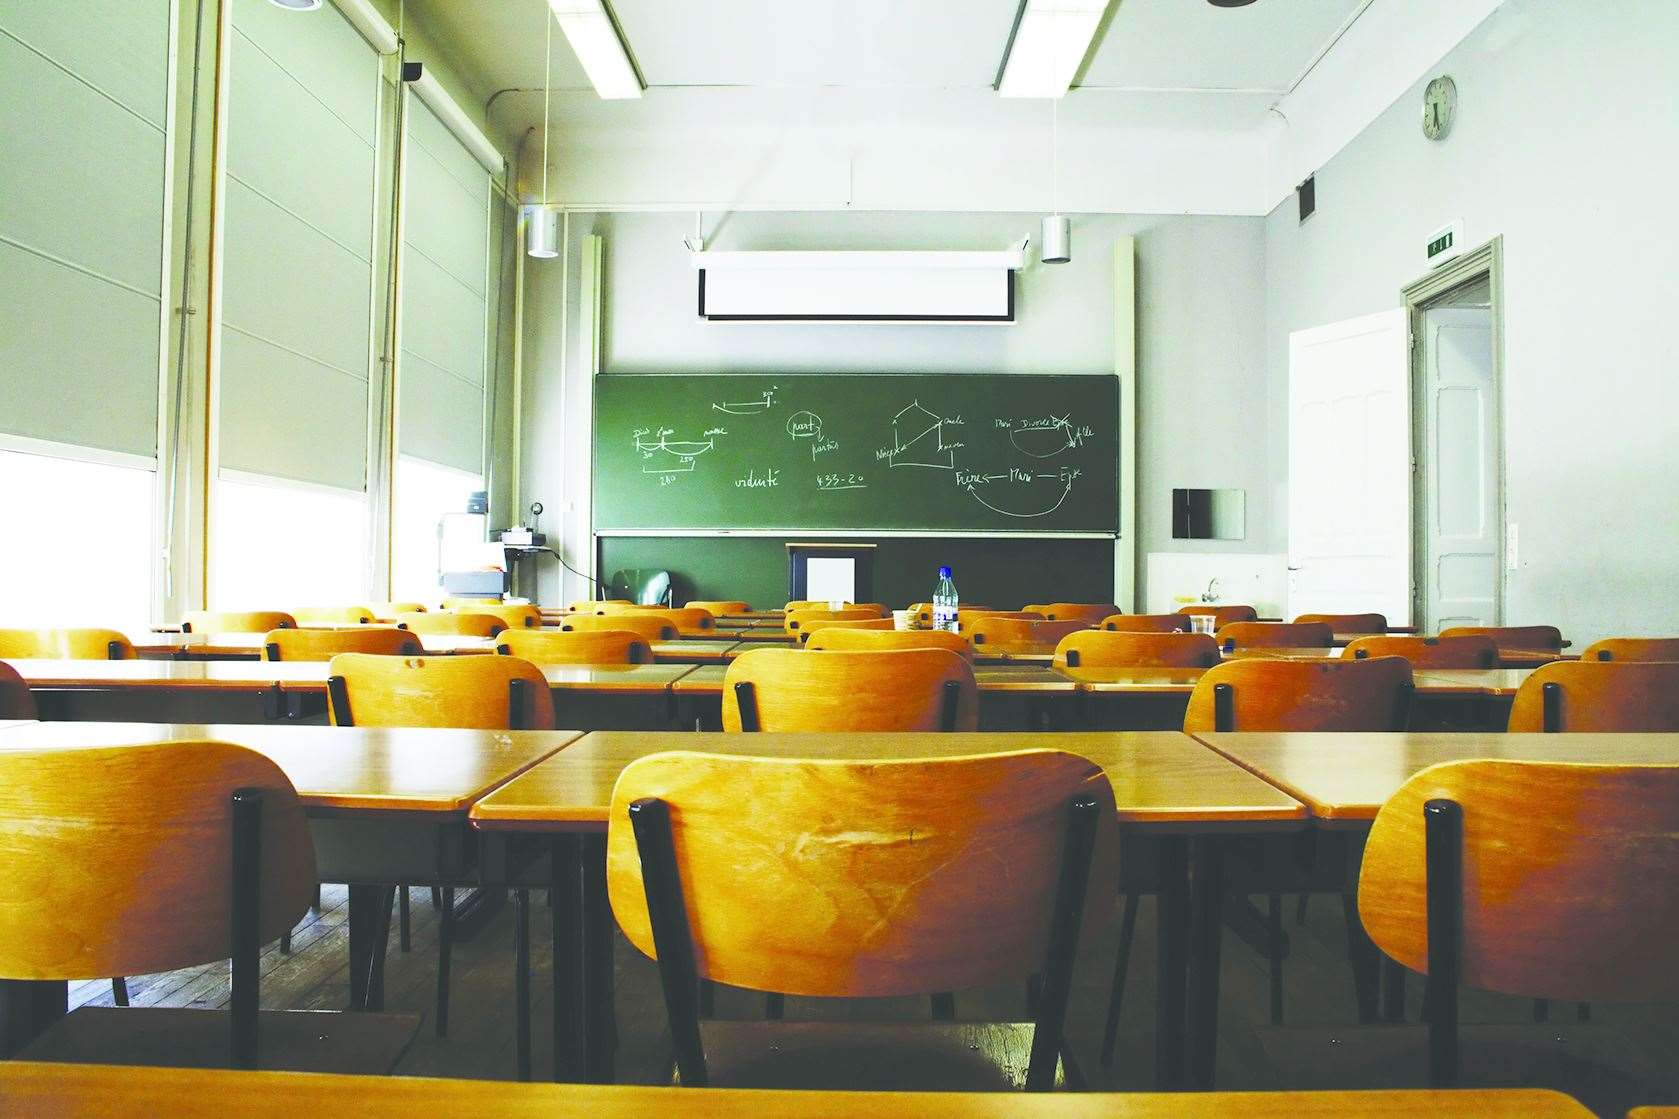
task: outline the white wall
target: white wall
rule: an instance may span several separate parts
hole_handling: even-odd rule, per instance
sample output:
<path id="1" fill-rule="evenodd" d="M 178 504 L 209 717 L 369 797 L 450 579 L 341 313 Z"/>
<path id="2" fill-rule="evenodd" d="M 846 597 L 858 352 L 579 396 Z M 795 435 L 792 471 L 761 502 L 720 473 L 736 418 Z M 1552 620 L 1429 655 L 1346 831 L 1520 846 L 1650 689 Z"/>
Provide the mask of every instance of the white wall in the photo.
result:
<path id="1" fill-rule="evenodd" d="M 1265 232 L 1266 318 L 1271 478 L 1285 478 L 1288 333 L 1400 305 L 1399 289 L 1426 272 L 1422 249 L 1429 231 L 1461 216 L 1470 247 L 1502 233 L 1505 252 L 1505 425 L 1507 517 L 1519 527 L 1518 569 L 1507 575 L 1506 621 L 1558 624 L 1577 645 L 1605 634 L 1679 633 L 1679 502 L 1672 480 L 1679 475 L 1679 396 L 1673 322 L 1679 213 L 1672 200 L 1679 163 L 1679 88 L 1671 69 L 1679 42 L 1679 4 L 1666 0 L 1510 0 L 1429 72 L 1452 74 L 1460 91 L 1459 121 L 1448 141 L 1433 144 L 1420 133 L 1421 81 L 1317 173 L 1317 216 L 1298 226 L 1292 198 L 1268 217 Z M 1269 518 L 1271 551 L 1286 547 L 1286 521 Z"/>
<path id="2" fill-rule="evenodd" d="M 696 230 L 692 213 L 572 214 L 570 263 L 527 261 L 523 480 L 525 499 L 545 502 L 544 527 L 552 531 L 587 488 L 588 385 L 577 354 L 577 241 L 591 230 L 606 238 L 604 369 L 609 372 L 972 371 L 1030 374 L 1107 372 L 1113 369 L 1112 244 L 1119 235 L 1137 236 L 1139 465 L 1138 536 L 1142 552 L 1245 552 L 1271 536 L 1263 367 L 1263 223 L 1257 218 L 1075 216 L 1073 261 L 1061 266 L 1031 265 L 1018 279 L 1015 326 L 710 324 L 696 317 L 696 280 L 681 239 Z M 720 249 L 819 248 L 1000 249 L 1038 231 L 1033 215 L 906 212 L 751 212 L 706 218 L 707 246 Z M 1173 486 L 1247 488 L 1249 541 L 1171 541 L 1170 490 Z M 581 506 L 564 528 L 567 559 L 579 567 L 589 551 Z M 557 567 L 546 564 L 539 592 L 544 602 L 583 596 L 581 581 L 559 585 Z"/>

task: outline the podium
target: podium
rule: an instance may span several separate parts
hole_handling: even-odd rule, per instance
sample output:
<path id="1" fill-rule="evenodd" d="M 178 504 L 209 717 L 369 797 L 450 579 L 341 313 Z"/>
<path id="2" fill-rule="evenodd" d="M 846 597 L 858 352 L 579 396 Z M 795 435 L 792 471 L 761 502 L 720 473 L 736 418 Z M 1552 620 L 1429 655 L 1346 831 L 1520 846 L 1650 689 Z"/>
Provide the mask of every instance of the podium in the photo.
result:
<path id="1" fill-rule="evenodd" d="M 873 564 L 876 548 L 875 544 L 787 542 L 786 546 L 789 566 L 788 601 L 820 601 L 873 602 Z"/>

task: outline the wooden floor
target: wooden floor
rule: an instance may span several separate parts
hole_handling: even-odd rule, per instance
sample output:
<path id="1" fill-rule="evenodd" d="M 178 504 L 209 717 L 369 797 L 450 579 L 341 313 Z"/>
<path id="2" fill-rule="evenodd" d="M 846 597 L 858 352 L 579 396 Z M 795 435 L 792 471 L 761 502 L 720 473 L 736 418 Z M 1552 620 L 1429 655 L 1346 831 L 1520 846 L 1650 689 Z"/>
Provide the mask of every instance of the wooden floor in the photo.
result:
<path id="1" fill-rule="evenodd" d="M 1356 1026 L 1339 899 L 1322 894 L 1312 899 L 1305 927 L 1294 927 L 1289 897 L 1291 955 L 1285 967 L 1285 1026 L 1268 1025 L 1266 962 L 1232 934 L 1225 934 L 1218 1086 L 1229 1090 L 1424 1086 L 1426 1033 L 1417 1023 L 1421 982 L 1410 983 L 1407 1025 Z M 1549 1023 L 1534 1023 L 1530 1001 L 1476 994 L 1464 998 L 1464 1068 L 1468 1085 L 1553 1087 L 1571 1093 L 1602 1114 L 1621 1115 L 1629 1105 L 1679 1102 L 1679 1009 L 1675 1007 L 1593 1007 L 1591 1023 L 1578 1024 L 1573 1007 L 1553 1007 Z M 468 941 L 455 946 L 449 1038 L 437 1040 L 431 1026 L 435 992 L 437 921 L 426 890 L 412 890 L 412 951 L 399 952 L 394 919 L 387 977 L 387 1008 L 424 1013 L 427 1024 L 398 1071 L 413 1075 L 509 1079 L 513 1074 L 512 908 L 504 907 Z M 1139 916 L 1117 1058 L 1107 1069 L 1097 1059 L 1119 920 L 1082 953 L 1068 1031 L 1093 1087 L 1130 1091 L 1151 1088 L 1154 941 L 1151 903 L 1145 899 Z M 272 947 L 264 956 L 264 1007 L 336 1010 L 348 1002 L 346 893 L 330 885 L 323 890 L 323 910 L 297 929 L 289 957 Z M 617 958 L 617 1000 L 621 1037 L 618 1078 L 632 1082 L 657 1082 L 665 1069 L 664 1016 L 655 966 L 620 940 Z M 219 1007 L 229 999 L 225 966 L 129 978 L 133 1005 Z M 788 1017 L 915 1018 L 927 1015 L 926 999 L 843 1002 L 791 999 Z M 535 1056 L 538 1077 L 549 1073 L 549 945 L 541 932 L 533 937 Z M 1000 990 L 958 994 L 958 1016 L 970 1019 L 1024 1020 L 1024 991 Z M 717 1013 L 728 1018 L 761 1015 L 762 996 L 727 990 L 719 993 Z M 71 1005 L 111 1003 L 110 984 L 92 981 L 72 987 Z M 546 930 L 541 895 L 533 899 L 533 930 Z"/>

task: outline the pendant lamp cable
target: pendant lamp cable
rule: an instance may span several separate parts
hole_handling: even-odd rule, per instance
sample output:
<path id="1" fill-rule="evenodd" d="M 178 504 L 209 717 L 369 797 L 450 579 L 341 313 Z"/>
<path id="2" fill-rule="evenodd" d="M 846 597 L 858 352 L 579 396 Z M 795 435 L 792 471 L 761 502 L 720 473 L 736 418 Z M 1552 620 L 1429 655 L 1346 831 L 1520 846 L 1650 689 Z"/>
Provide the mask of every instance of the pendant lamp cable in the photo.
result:
<path id="1" fill-rule="evenodd" d="M 1054 98 L 1052 102 L 1052 141 L 1051 164 L 1052 185 L 1051 194 L 1052 212 L 1058 214 L 1058 114 L 1059 98 Z"/>
<path id="2" fill-rule="evenodd" d="M 553 15 L 545 12 L 546 41 L 545 47 L 544 98 L 542 188 L 542 199 L 544 206 L 548 204 L 549 119 L 551 84 L 552 29 L 555 21 Z"/>

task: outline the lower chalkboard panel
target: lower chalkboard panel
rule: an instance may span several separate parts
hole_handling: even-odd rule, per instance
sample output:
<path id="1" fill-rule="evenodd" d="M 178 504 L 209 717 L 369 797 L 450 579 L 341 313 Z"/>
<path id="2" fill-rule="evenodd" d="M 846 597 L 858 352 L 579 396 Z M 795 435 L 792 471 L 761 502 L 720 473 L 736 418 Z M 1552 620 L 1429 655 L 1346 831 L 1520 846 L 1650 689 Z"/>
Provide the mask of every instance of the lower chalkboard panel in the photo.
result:
<path id="1" fill-rule="evenodd" d="M 836 543 L 871 543 L 877 545 L 873 579 L 875 599 L 895 607 L 930 599 L 939 565 L 951 565 L 963 601 L 1008 609 L 1039 601 L 1111 601 L 1114 590 L 1115 541 L 1105 538 L 880 537 L 835 539 Z M 690 599 L 744 599 L 760 610 L 779 608 L 788 598 L 787 542 L 823 542 L 820 533 L 781 537 L 602 537 L 599 541 L 599 572 L 604 579 L 623 569 L 657 569 L 670 571 L 677 604 Z"/>

